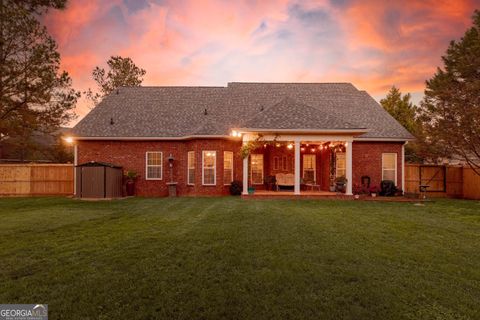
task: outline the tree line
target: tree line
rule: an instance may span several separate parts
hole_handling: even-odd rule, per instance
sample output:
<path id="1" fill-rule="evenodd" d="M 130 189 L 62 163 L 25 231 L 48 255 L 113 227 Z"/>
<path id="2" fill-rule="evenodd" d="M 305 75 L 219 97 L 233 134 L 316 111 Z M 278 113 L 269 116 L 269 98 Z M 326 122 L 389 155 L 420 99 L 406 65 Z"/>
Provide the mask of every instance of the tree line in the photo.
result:
<path id="1" fill-rule="evenodd" d="M 0 145 L 13 144 L 20 150 L 35 150 L 35 135 L 50 135 L 59 142 L 46 151 L 52 161 L 69 161 L 72 156 L 59 141 L 59 128 L 68 124 L 76 118 L 74 110 L 81 93 L 73 88 L 69 74 L 60 67 L 60 55 L 55 41 L 38 19 L 50 9 L 64 9 L 68 0 L 0 0 Z M 403 94 L 394 85 L 385 98 L 380 101 L 381 105 L 410 132 L 417 138 L 406 145 L 406 160 L 410 162 L 433 162 L 454 157 L 463 161 L 480 174 L 480 11 L 475 10 L 472 19 L 472 25 L 459 41 L 451 41 L 442 59 L 443 67 L 439 67 L 431 79 L 427 80 L 424 98 L 417 106 L 412 103 L 410 93 Z M 107 69 L 96 66 L 92 72 L 92 76 L 98 87 L 82 92 L 94 107 L 107 95 L 120 86 L 140 86 L 147 71 L 137 66 L 129 57 L 113 56 L 107 62 Z"/>
<path id="2" fill-rule="evenodd" d="M 62 127 L 67 125 L 77 117 L 74 110 L 81 93 L 72 87 L 72 79 L 66 71 L 61 69 L 60 56 L 56 42 L 40 22 L 40 17 L 51 9 L 64 9 L 68 0 L 0 0 L 0 148 L 4 149 L 8 147 L 11 154 L 20 160 L 34 160 L 38 158 L 63 162 L 72 160 L 72 154 L 61 141 Z M 99 87 L 95 90 L 90 89 L 83 93 L 93 105 L 98 104 L 103 97 L 119 86 L 137 86 L 141 84 L 145 71 L 135 65 L 131 59 L 113 55 L 107 63 L 109 70 L 97 67 L 93 70 L 92 75 Z"/>
<path id="3" fill-rule="evenodd" d="M 412 103 L 410 94 L 402 95 L 399 89 L 393 86 L 385 98 L 380 101 L 381 105 L 410 132 L 415 136 L 416 140 L 408 143 L 405 149 L 407 162 L 435 162 L 452 159 L 459 160 L 469 165 L 480 176 L 480 10 L 475 10 L 472 19 L 472 25 L 459 41 L 451 41 L 445 53 L 442 57 L 443 68 L 439 67 L 431 79 L 427 80 L 423 98 L 418 107 Z"/>

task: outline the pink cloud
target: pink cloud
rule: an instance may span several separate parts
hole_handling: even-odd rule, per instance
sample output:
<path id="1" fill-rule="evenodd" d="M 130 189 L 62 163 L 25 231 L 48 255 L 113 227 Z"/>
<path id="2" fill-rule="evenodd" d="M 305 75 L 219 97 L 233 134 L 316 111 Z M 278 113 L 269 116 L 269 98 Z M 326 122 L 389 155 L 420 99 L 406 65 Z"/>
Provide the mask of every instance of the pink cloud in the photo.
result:
<path id="1" fill-rule="evenodd" d="M 49 31 L 57 40 L 62 57 L 62 66 L 72 75 L 76 89 L 84 90 L 94 85 L 90 74 L 95 65 L 103 65 L 110 56 L 118 54 L 131 57 L 136 64 L 147 69 L 144 85 L 225 85 L 229 81 L 349 81 L 375 95 L 383 93 L 394 83 L 405 91 L 422 92 L 424 81 L 432 76 L 450 40 L 459 38 L 469 26 L 472 13 L 479 1 L 412 1 L 394 2 L 369 0 L 338 5 L 327 0 L 321 1 L 310 0 L 234 1 L 213 0 L 159 1 L 148 0 L 146 5 L 133 9 L 122 1 L 70 0 L 66 11 L 51 11 L 43 20 Z M 83 99 L 77 108 L 80 116 L 89 111 Z"/>

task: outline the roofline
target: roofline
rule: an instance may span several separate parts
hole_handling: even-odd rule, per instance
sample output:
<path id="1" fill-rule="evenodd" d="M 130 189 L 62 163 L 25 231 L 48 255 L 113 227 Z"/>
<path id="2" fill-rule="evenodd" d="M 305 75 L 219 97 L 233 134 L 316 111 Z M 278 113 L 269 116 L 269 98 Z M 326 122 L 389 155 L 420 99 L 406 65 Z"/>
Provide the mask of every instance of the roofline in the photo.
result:
<path id="1" fill-rule="evenodd" d="M 269 129 L 263 128 L 232 128 L 231 130 L 242 132 L 271 132 L 275 133 L 279 132 L 292 133 L 300 132 L 298 133 L 310 133 L 314 134 L 327 133 L 344 133 L 348 134 L 355 133 L 366 133 L 371 130 L 365 128 L 345 129 L 283 129 L 267 128 Z"/>
<path id="2" fill-rule="evenodd" d="M 72 136 L 73 140 L 126 140 L 130 141 L 149 140 L 173 140 L 171 141 L 185 140 L 202 138 L 207 139 L 221 139 L 238 140 L 238 138 L 233 137 L 229 135 L 188 135 L 190 136 L 170 137 L 134 137 L 112 136 L 114 137 L 108 136 L 103 137 L 101 136 L 90 137 L 86 136 Z"/>
<path id="3" fill-rule="evenodd" d="M 388 142 L 389 141 L 394 142 L 398 142 L 413 141 L 417 139 L 413 138 L 390 138 L 374 137 L 370 138 L 366 137 L 363 138 L 359 137 L 358 138 L 354 138 L 354 141 L 384 141 Z"/>
<path id="4" fill-rule="evenodd" d="M 130 141 L 153 140 L 167 140 L 174 141 L 196 139 L 218 139 L 239 140 L 239 137 L 235 137 L 228 135 L 188 135 L 190 136 L 172 137 L 125 137 L 121 136 L 113 137 L 105 136 L 107 137 L 93 137 L 71 136 L 75 140 L 89 140 L 94 141 L 109 140 Z M 380 137 L 364 138 L 358 137 L 353 139 L 356 141 L 372 141 L 393 142 L 397 142 L 414 141 L 416 138 L 384 138 Z M 320 133 L 308 130 L 303 132 Z M 342 132 L 341 130 L 333 130 L 332 132 Z M 357 132 L 359 131 L 352 131 L 348 132 L 344 131 L 343 132 L 347 133 Z M 274 130 L 274 132 L 281 132 L 281 130 Z M 289 130 L 285 131 L 285 128 L 283 132 L 292 132 Z M 328 133 L 324 129 L 322 132 Z M 239 129 L 232 129 L 237 131 L 241 129 Z M 296 132 L 300 132 L 300 130 L 296 130 Z"/>

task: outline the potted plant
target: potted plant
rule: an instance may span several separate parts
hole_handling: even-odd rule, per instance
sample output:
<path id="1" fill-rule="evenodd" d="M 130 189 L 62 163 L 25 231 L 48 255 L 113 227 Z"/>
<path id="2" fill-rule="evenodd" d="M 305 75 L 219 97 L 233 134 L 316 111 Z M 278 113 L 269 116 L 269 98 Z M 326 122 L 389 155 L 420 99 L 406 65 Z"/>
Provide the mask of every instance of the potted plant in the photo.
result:
<path id="1" fill-rule="evenodd" d="M 232 181 L 229 190 L 230 190 L 230 194 L 235 196 L 240 195 L 241 195 L 243 186 L 242 182 L 237 180 L 233 180 L 235 181 Z"/>
<path id="2" fill-rule="evenodd" d="M 379 192 L 380 192 L 380 188 L 377 186 L 372 186 L 369 188 L 369 192 L 372 197 L 376 197 Z"/>
<path id="3" fill-rule="evenodd" d="M 360 194 L 362 191 L 362 187 L 357 184 L 354 184 L 352 190 L 352 191 L 354 195 L 354 199 L 358 199 L 360 198 Z"/>
<path id="4" fill-rule="evenodd" d="M 138 177 L 138 175 L 136 171 L 131 170 L 127 170 L 124 172 L 124 176 L 126 180 L 126 192 L 127 196 L 134 196 L 135 194 L 135 181 Z"/>
<path id="5" fill-rule="evenodd" d="M 248 194 L 254 194 L 255 190 L 255 188 L 253 187 L 248 187 Z"/>
<path id="6" fill-rule="evenodd" d="M 332 182 L 329 187 L 330 192 L 335 192 L 335 188 L 336 188 L 334 183 Z"/>
<path id="7" fill-rule="evenodd" d="M 336 191 L 343 192 L 345 192 L 346 188 L 347 180 L 345 176 L 340 176 L 335 179 L 335 183 Z"/>

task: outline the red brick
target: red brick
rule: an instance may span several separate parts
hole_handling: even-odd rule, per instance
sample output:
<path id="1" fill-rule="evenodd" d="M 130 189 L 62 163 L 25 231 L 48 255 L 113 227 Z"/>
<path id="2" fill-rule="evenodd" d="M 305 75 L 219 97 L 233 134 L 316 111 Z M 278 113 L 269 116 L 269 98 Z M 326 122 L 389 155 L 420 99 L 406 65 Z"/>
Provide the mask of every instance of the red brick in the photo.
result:
<path id="1" fill-rule="evenodd" d="M 242 160 L 240 154 L 241 142 L 237 141 L 217 139 L 197 139 L 185 141 L 89 141 L 83 140 L 78 142 L 78 164 L 90 161 L 98 161 L 107 162 L 122 166 L 126 170 L 134 170 L 141 176 L 137 179 L 136 190 L 139 196 L 166 196 L 168 192 L 166 183 L 170 181 L 170 174 L 167 157 L 171 154 L 175 157 L 173 172 L 173 180 L 178 183 L 178 196 L 193 195 L 224 195 L 229 194 L 229 186 L 223 186 L 223 151 L 232 151 L 234 155 L 234 180 L 242 180 Z M 352 146 L 353 150 L 353 182 L 360 184 L 361 176 L 366 175 L 370 176 L 372 185 L 380 185 L 382 172 L 381 163 L 381 153 L 397 153 L 398 172 L 397 177 L 397 184 L 401 188 L 401 151 L 402 143 L 376 142 L 354 142 Z M 147 151 L 163 151 L 163 180 L 145 180 L 145 155 Z M 203 150 L 217 151 L 216 186 L 202 186 L 202 154 Z M 287 171 L 293 172 L 293 150 L 282 148 L 269 147 L 258 151 L 265 154 L 265 176 L 275 173 L 273 169 L 273 155 L 286 155 L 288 160 Z M 320 183 L 323 190 L 328 190 L 329 180 L 329 151 L 317 152 L 317 179 Z M 187 185 L 187 151 L 195 151 L 196 165 L 195 185 L 191 186 Z"/>
<path id="2" fill-rule="evenodd" d="M 380 186 L 382 175 L 382 153 L 397 153 L 397 187 L 402 189 L 402 142 L 354 142 L 352 145 L 352 176 L 354 184 L 361 184 L 361 177 L 365 175 L 371 177 L 371 185 Z"/>

